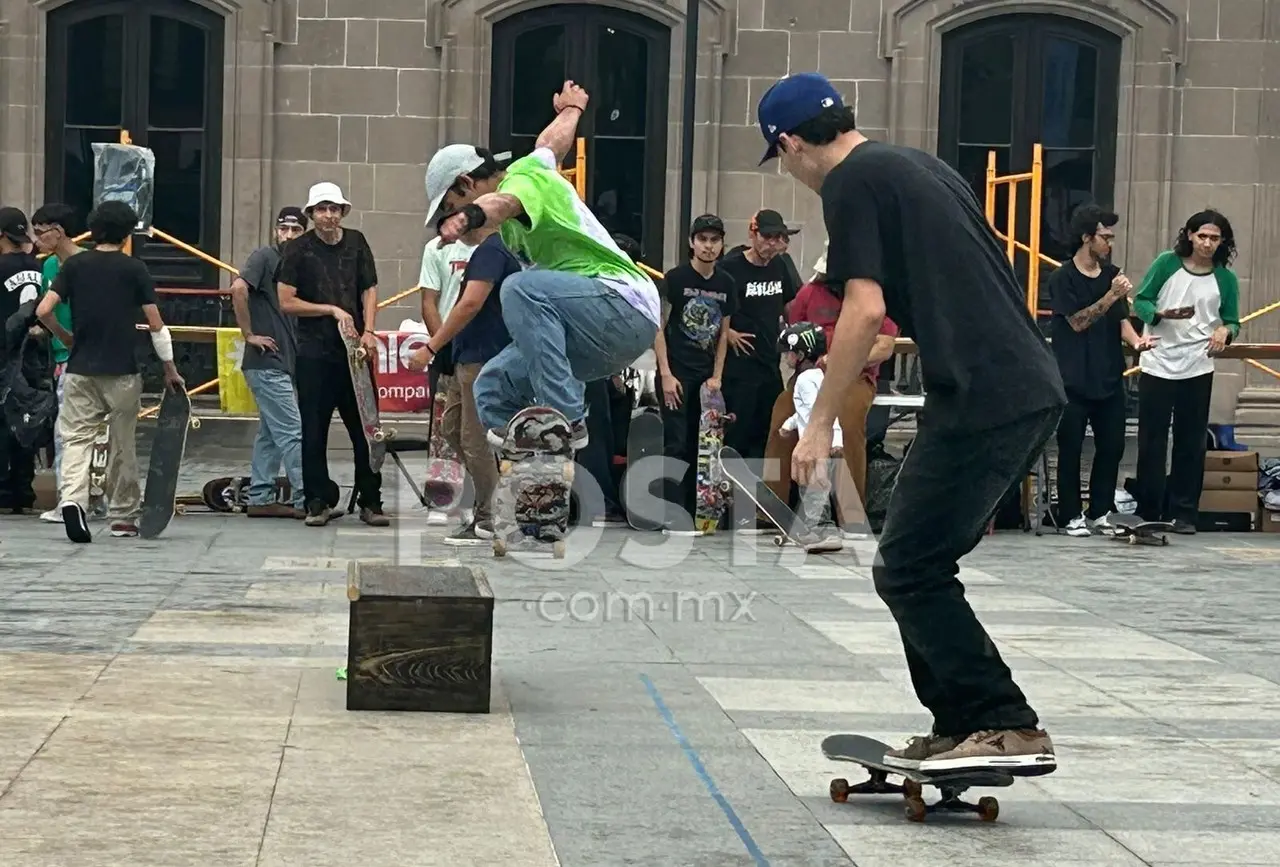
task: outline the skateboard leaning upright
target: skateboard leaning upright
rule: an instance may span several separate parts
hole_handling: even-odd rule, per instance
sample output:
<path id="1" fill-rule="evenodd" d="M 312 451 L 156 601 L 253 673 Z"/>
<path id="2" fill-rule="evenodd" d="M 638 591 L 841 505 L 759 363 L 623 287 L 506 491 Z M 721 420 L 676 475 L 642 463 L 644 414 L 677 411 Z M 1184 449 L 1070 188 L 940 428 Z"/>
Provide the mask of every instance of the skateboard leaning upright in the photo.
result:
<path id="1" fill-rule="evenodd" d="M 428 457 L 426 479 L 423 490 L 425 499 L 432 508 L 448 510 L 455 505 L 462 491 L 463 483 L 460 460 L 444 434 L 443 417 L 447 399 L 438 386 L 439 377 L 432 373 L 433 378 Z"/>
<path id="2" fill-rule="evenodd" d="M 722 471 L 719 453 L 723 445 L 725 423 L 733 421 L 734 415 L 726 413 L 726 405 L 721 391 L 709 389 L 705 382 L 699 388 L 700 410 L 697 449 L 694 531 L 710 535 L 716 531 L 728 505 L 728 497 L 733 487 Z"/>
<path id="3" fill-rule="evenodd" d="M 339 330 L 345 345 L 348 365 L 358 410 L 368 448 L 370 467 L 374 473 L 380 472 L 386 453 L 385 441 L 394 437 L 394 430 L 384 428 L 380 420 L 376 389 L 372 374 L 372 360 L 368 352 L 354 333 L 340 328 Z"/>
<path id="4" fill-rule="evenodd" d="M 192 420 L 190 398 L 182 388 L 176 391 L 166 389 L 162 397 L 150 453 L 148 470 L 139 523 L 140 537 L 147 539 L 156 538 L 165 530 L 177 509 L 176 491 L 189 428 L 198 427 L 198 421 Z"/>
<path id="5" fill-rule="evenodd" d="M 839 535 L 822 536 L 802 518 L 794 512 L 753 473 L 739 453 L 731 447 L 722 447 L 719 453 L 719 461 L 725 474 L 741 492 L 751 500 L 782 534 L 773 538 L 778 547 L 788 543 L 804 548 L 808 553 L 824 553 L 842 550 L 843 545 Z"/>
<path id="6" fill-rule="evenodd" d="M 1113 537 L 1126 540 L 1131 544 L 1140 544 L 1162 546 L 1168 546 L 1167 533 L 1173 531 L 1173 524 L 1168 522 L 1154 521 L 1143 521 L 1131 515 L 1123 514 L 1114 514 L 1107 519 L 1114 527 Z"/>
<path id="7" fill-rule="evenodd" d="M 976 769 L 929 773 L 894 767 L 883 762 L 884 754 L 891 748 L 886 744 L 867 737 L 849 734 L 837 734 L 825 738 L 822 743 L 823 756 L 831 760 L 854 762 L 869 771 L 868 780 L 852 785 L 843 777 L 830 781 L 830 797 L 837 803 L 845 803 L 850 795 L 869 794 L 902 794 L 905 801 L 905 814 L 909 821 L 923 822 L 930 812 L 974 812 L 985 822 L 995 821 L 999 814 L 999 800 L 990 796 L 981 797 L 975 804 L 962 801 L 959 796 L 970 788 L 1005 787 L 1012 785 L 1014 777 L 1007 772 L 995 769 Z M 927 805 L 922 796 L 923 786 L 937 786 L 941 795 L 940 801 Z M 888 783 L 888 775 L 902 776 L 903 784 Z"/>
<path id="8" fill-rule="evenodd" d="M 565 555 L 574 467 L 570 423 L 565 416 L 552 408 L 535 406 L 520 411 L 510 420 L 506 442 L 498 449 L 499 467 L 499 483 L 494 495 L 494 555 L 500 557 L 515 548 L 551 544 L 553 557 L 563 559 Z"/>
<path id="9" fill-rule="evenodd" d="M 630 421 L 627 444 L 627 468 L 623 480 L 622 500 L 628 523 L 634 530 L 653 531 L 662 528 L 666 505 L 664 500 L 652 493 L 652 477 L 634 468 L 646 458 L 664 455 L 664 428 L 661 414 L 657 411 L 646 408 L 634 413 Z M 637 506 L 656 507 L 664 510 L 658 514 L 648 514 L 649 508 L 637 511 Z"/>
<path id="10" fill-rule="evenodd" d="M 88 514 L 92 517 L 105 517 L 108 509 L 105 496 L 105 482 L 108 469 L 110 449 L 108 424 L 103 424 L 95 437 L 91 453 L 89 509 Z"/>

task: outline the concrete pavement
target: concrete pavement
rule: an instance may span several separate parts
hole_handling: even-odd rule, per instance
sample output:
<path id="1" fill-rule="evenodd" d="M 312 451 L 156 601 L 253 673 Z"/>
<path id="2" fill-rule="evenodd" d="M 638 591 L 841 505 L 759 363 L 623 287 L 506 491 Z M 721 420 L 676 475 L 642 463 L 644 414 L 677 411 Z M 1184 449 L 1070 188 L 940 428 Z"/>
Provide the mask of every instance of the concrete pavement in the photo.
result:
<path id="1" fill-rule="evenodd" d="M 670 539 L 615 529 L 578 533 L 566 561 L 493 559 L 487 548 L 451 549 L 400 496 L 390 463 L 384 472 L 397 525 L 373 530 L 348 516 L 320 530 L 289 521 L 188 514 L 154 542 L 100 537 L 83 547 L 33 518 L 0 519 L 0 862 L 24 867 L 116 865 L 517 865 L 858 865 L 864 867 L 1063 865 L 1272 865 L 1280 855 L 1280 534 L 1176 536 L 1168 548 L 1134 548 L 1114 541 L 1006 533 L 987 538 L 963 566 L 968 594 L 1059 746 L 1060 771 L 998 791 L 1002 816 L 993 826 L 962 815 L 909 824 L 892 795 L 834 805 L 825 792 L 832 776 L 860 777 L 857 767 L 826 762 L 817 746 L 826 734 L 847 730 L 899 741 L 929 724 L 909 686 L 895 630 L 869 579 L 870 548 L 824 557 L 785 556 L 754 538 Z M 345 662 L 345 566 L 348 559 L 458 558 L 483 567 L 495 592 L 495 706 L 488 716 L 347 713 L 335 668 Z M 186 489 L 237 467 L 231 456 L 203 453 L 188 460 Z"/>

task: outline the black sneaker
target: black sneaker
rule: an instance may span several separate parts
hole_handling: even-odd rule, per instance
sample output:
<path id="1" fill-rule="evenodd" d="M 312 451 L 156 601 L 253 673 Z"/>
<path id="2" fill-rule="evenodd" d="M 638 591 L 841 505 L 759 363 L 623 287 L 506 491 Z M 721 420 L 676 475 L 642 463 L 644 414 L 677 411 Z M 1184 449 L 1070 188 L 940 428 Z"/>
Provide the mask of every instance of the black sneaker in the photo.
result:
<path id="1" fill-rule="evenodd" d="M 92 534 L 89 528 L 85 511 L 78 503 L 69 501 L 61 504 L 60 508 L 66 533 L 69 540 L 78 543 L 88 543 L 92 541 Z"/>
<path id="2" fill-rule="evenodd" d="M 487 522 L 477 522 L 473 521 L 450 534 L 443 540 L 445 544 L 456 547 L 473 546 L 484 546 L 493 536 L 493 526 Z"/>

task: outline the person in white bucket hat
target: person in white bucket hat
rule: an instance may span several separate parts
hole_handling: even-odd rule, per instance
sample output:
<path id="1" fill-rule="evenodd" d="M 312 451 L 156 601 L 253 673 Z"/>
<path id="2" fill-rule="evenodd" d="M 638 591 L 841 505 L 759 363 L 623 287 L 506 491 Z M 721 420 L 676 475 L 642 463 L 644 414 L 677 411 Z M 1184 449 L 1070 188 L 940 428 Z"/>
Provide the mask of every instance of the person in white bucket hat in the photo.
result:
<path id="1" fill-rule="evenodd" d="M 378 274 L 371 249 L 363 233 L 340 225 L 352 208 L 339 186 L 329 181 L 311 186 L 304 211 L 314 228 L 287 244 L 277 277 L 282 312 L 296 317 L 297 355 L 295 365 L 295 380 L 302 427 L 302 470 L 308 526 L 322 526 L 339 515 L 327 464 L 328 431 L 336 408 L 348 432 L 354 453 L 355 477 L 361 520 L 372 526 L 389 526 L 381 501 L 381 474 L 370 467 L 368 447 L 347 362 L 347 351 L 341 332 L 359 335 L 361 343 L 375 358 L 379 348 L 374 332 L 377 304 Z"/>
<path id="2" fill-rule="evenodd" d="M 449 186 L 429 189 L 432 209 L 443 208 L 446 215 L 435 224 L 446 244 L 480 229 L 498 229 L 504 243 L 527 270 L 505 279 L 500 290 L 503 318 L 514 341 L 484 366 L 475 383 L 476 408 L 491 444 L 501 448 L 508 438 L 519 448 L 545 443 L 549 437 L 567 436 L 574 450 L 587 445 L 585 383 L 619 373 L 653 345 L 662 313 L 655 283 L 625 254 L 557 168 L 574 143 L 578 121 L 589 100 L 585 90 L 568 80 L 552 100 L 557 116 L 536 140 L 534 151 L 496 174 L 496 184 L 474 182 L 474 177 L 443 170 L 455 157 L 455 150 L 445 149 L 433 157 L 427 173 L 429 186 L 438 166 L 443 179 L 455 178 Z M 534 405 L 550 406 L 567 416 L 572 430 L 510 430 L 507 424 L 517 412 Z M 429 353 L 441 349 L 429 344 Z"/>

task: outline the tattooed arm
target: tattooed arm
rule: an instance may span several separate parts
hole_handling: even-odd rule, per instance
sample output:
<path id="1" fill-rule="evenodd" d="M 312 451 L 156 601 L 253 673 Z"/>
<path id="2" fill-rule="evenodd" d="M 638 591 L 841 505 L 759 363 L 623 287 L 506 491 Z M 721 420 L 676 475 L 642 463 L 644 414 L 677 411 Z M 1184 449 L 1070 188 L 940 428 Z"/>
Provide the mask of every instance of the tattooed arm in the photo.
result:
<path id="1" fill-rule="evenodd" d="M 1130 285 L 1128 279 L 1122 274 L 1118 274 L 1113 281 L 1111 287 L 1105 295 L 1096 302 L 1067 317 L 1068 322 L 1075 332 L 1085 331 L 1107 312 L 1112 305 L 1127 295 Z"/>

